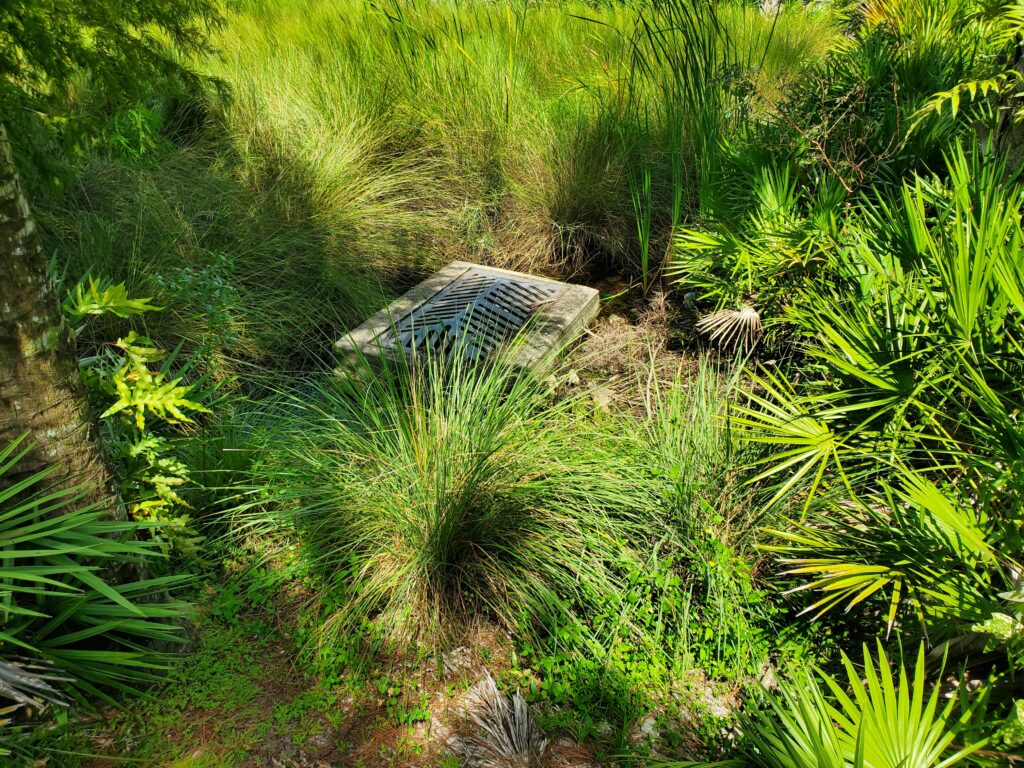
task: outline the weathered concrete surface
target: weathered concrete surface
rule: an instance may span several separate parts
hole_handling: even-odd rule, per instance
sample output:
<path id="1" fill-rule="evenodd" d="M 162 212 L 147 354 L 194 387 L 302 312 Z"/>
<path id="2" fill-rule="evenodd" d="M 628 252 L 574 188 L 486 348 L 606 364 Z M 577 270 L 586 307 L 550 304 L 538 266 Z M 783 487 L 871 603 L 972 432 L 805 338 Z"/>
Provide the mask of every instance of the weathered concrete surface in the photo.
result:
<path id="1" fill-rule="evenodd" d="M 570 342 L 596 317 L 599 307 L 599 294 L 597 290 L 584 286 L 564 283 L 536 276 L 463 262 L 453 262 L 404 294 L 336 343 L 336 350 L 343 365 L 365 357 L 372 362 L 385 358 L 395 359 L 402 352 L 393 344 L 393 333 L 405 318 L 471 271 L 537 284 L 554 290 L 551 298 L 537 304 L 521 332 L 509 345 L 514 365 L 540 373 L 552 364 L 561 350 Z"/>

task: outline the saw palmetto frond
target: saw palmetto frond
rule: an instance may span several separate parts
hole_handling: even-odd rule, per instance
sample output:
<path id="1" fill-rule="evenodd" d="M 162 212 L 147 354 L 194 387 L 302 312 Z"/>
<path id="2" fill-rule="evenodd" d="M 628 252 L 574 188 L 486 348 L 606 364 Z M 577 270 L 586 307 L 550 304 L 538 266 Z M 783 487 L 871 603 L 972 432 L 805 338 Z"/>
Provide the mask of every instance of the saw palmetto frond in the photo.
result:
<path id="1" fill-rule="evenodd" d="M 716 311 L 702 317 L 695 325 L 698 331 L 708 336 L 711 341 L 723 347 L 747 349 L 753 348 L 762 335 L 763 327 L 761 316 L 754 307 L 745 304 L 737 309 L 730 308 Z"/>

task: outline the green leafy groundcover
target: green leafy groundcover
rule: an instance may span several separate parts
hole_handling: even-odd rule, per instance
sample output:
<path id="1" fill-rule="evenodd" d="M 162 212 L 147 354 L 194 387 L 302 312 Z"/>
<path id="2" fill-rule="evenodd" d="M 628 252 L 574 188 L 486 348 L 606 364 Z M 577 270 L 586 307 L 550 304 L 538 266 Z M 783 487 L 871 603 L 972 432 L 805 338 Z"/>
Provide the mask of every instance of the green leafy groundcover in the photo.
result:
<path id="1" fill-rule="evenodd" d="M 145 639 L 166 639 L 180 604 L 152 599 L 182 577 L 107 582 L 105 563 L 153 561 L 161 543 L 173 572 L 251 559 L 232 589 L 266 605 L 292 601 L 298 659 L 327 676 L 391 653 L 428 664 L 482 619 L 510 634 L 521 660 L 502 682 L 523 685 L 548 724 L 632 757 L 728 758 L 752 765 L 932 766 L 1003 761 L 1021 742 L 1021 322 L 1024 300 L 1020 127 L 1022 4 L 968 0 L 787 4 L 679 0 L 615 4 L 249 1 L 227 9 L 221 27 L 185 40 L 212 12 L 208 4 L 145 2 L 122 18 L 111 3 L 67 3 L 65 18 L 25 0 L 13 47 L 0 45 L 1 93 L 57 276 L 68 279 L 79 342 L 126 503 L 155 512 L 145 524 L 112 522 L 37 478 L 2 498 L 12 560 L 3 566 L 4 645 L 31 661 L 0 668 L 0 689 L 31 698 L 115 697 L 157 671 Z M 599 395 L 564 396 L 581 376 L 559 369 L 551 385 L 517 377 L 497 363 L 329 373 L 330 343 L 401 290 L 455 257 L 612 285 L 610 300 L 710 356 L 666 373 L 657 344 L 627 407 Z M 154 391 L 178 410 L 146 410 Z M 2 446 L 4 467 L 14 467 L 19 447 Z M 198 394 L 218 390 L 217 408 Z"/>

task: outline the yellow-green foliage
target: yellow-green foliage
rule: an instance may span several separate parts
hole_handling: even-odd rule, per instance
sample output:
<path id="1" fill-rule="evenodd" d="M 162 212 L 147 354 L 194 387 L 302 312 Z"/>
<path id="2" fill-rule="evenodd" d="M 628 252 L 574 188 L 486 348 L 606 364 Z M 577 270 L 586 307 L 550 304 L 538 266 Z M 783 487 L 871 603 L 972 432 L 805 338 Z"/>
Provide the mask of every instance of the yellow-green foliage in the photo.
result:
<path id="1" fill-rule="evenodd" d="M 725 3 L 719 10 L 722 21 L 738 51 L 741 61 L 751 68 L 756 95 L 755 105 L 764 111 L 769 111 L 774 103 L 784 98 L 788 87 L 792 86 L 802 67 L 822 59 L 840 40 L 839 17 L 827 7 L 812 3 L 806 9 L 795 3 L 785 3 L 779 14 L 765 14 L 754 5 L 739 3 Z"/>
<path id="2" fill-rule="evenodd" d="M 630 67 L 634 40 L 642 40 L 637 10 L 621 5 L 599 8 L 577 1 L 557 4 L 506 4 L 315 2 L 253 0 L 231 16 L 217 43 L 222 55 L 212 71 L 233 86 L 233 102 L 224 112 L 229 131 L 256 184 L 284 184 L 304 191 L 322 219 L 364 247 L 376 267 L 391 275 L 413 263 L 433 266 L 451 256 L 469 256 L 513 266 L 539 268 L 569 259 L 575 268 L 595 257 L 620 261 L 638 249 L 629 175 L 640 165 L 653 167 L 654 203 L 663 211 L 671 194 L 665 133 L 654 109 L 647 116 L 627 109 L 636 78 Z M 789 11 L 773 31 L 772 17 L 730 6 L 724 18 L 740 44 L 739 58 L 765 75 L 752 74 L 770 91 L 804 62 L 821 55 L 835 34 L 833 19 L 824 13 Z"/>
<path id="3" fill-rule="evenodd" d="M 457 257 L 535 271 L 599 273 L 613 266 L 631 275 L 655 273 L 669 240 L 668 231 L 695 186 L 680 165 L 694 161 L 679 121 L 695 111 L 663 102 L 674 93 L 663 61 L 642 77 L 636 74 L 636 50 L 648 45 L 637 19 L 652 8 L 595 8 L 577 0 L 555 5 L 339 2 L 250 0 L 235 8 L 216 37 L 217 54 L 196 63 L 226 83 L 226 98 L 211 98 L 201 105 L 159 92 L 148 115 L 163 128 L 159 142 L 132 127 L 136 107 L 110 117 L 109 132 L 120 138 L 73 161 L 64 195 L 44 191 L 36 178 L 30 191 L 48 252 L 58 253 L 70 279 L 99 273 L 169 310 L 147 320 L 147 335 L 168 348 L 184 338 L 186 353 L 199 349 L 216 375 L 302 367 L 323 355 L 331 342 L 381 306 L 386 295 L 409 285 L 440 264 Z M 721 12 L 752 78 L 792 76 L 836 34 L 830 16 L 814 11 L 787 10 L 773 29 L 772 18 L 723 5 Z M 77 109 L 98 110 L 86 78 L 73 89 Z M 649 178 L 649 188 L 635 204 L 639 180 Z M 638 238 L 637 217 L 645 210 L 649 221 Z M 83 342 L 107 341 L 96 329 Z"/>

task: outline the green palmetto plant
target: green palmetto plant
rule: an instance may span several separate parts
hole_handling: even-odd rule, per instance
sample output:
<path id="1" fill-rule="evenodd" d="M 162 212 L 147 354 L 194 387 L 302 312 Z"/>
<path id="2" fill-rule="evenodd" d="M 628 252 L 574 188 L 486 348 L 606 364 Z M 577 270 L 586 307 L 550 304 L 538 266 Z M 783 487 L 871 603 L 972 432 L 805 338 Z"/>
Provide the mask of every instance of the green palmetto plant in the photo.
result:
<path id="1" fill-rule="evenodd" d="M 780 542 L 766 548 L 781 553 L 788 573 L 806 580 L 791 591 L 816 593 L 816 600 L 803 610 L 818 617 L 838 607 L 848 611 L 872 599 L 886 598 L 879 606 L 890 631 L 902 614 L 909 612 L 920 620 L 923 632 L 931 640 L 944 640 L 957 631 L 964 631 L 994 610 L 994 597 L 1003 567 L 1011 562 L 994 549 L 987 526 L 979 521 L 968 500 L 943 490 L 916 472 L 896 470 L 894 482 L 879 493 L 860 500 L 818 505 L 808 516 L 774 532 Z"/>
<path id="2" fill-rule="evenodd" d="M 1013 417 L 1022 335 L 1015 319 L 1024 307 L 1024 227 L 1024 187 L 1007 176 L 1004 161 L 957 149 L 948 157 L 949 182 L 920 179 L 905 184 L 895 204 L 865 204 L 846 232 L 847 242 L 831 260 L 831 278 L 809 284 L 793 300 L 786 317 L 805 339 L 802 349 L 809 378 L 799 392 L 775 374 L 763 372 L 755 378 L 749 405 L 740 409 L 740 422 L 751 430 L 750 439 L 787 447 L 771 461 L 762 478 L 780 477 L 779 498 L 803 478 L 812 478 L 812 494 L 829 468 L 832 480 L 846 482 L 847 472 L 874 467 L 887 472 L 893 464 L 963 460 L 973 464 L 981 460 L 972 448 L 982 445 L 1011 459 L 1018 458 L 1019 431 Z"/>
<path id="3" fill-rule="evenodd" d="M 1020 214 L 1024 207 L 1024 188 L 1012 178 L 1007 179 L 1006 161 L 998 156 L 994 160 L 956 148 L 947 158 L 949 184 L 930 183 L 920 178 L 902 190 L 906 219 L 921 271 L 932 277 L 934 296 L 933 314 L 945 323 L 945 338 L 972 355 L 997 356 L 1015 336 L 1017 331 L 1007 311 L 1024 309 L 1022 286 L 1024 235 Z"/>
<path id="4" fill-rule="evenodd" d="M 912 668 L 889 658 L 880 643 L 874 656 L 865 645 L 863 669 L 858 669 L 847 655 L 843 655 L 844 676 L 837 677 L 820 670 L 806 671 L 783 684 L 780 692 L 769 696 L 767 706 L 742 717 L 741 758 L 715 765 L 726 766 L 757 766 L 761 768 L 944 768 L 965 763 L 985 745 L 985 739 L 961 741 L 968 727 L 982 719 L 986 702 L 983 694 L 971 702 L 956 696 L 945 698 L 940 687 L 926 677 L 926 652 L 920 648 Z"/>
<path id="5" fill-rule="evenodd" d="M 0 701 L 9 702 L 0 708 L 0 756 L 11 756 L 17 747 L 16 738 L 26 727 L 26 722 L 31 724 L 32 719 L 52 706 L 68 706 L 60 690 L 54 685 L 71 680 L 55 674 L 49 665 L 23 660 L 0 660 Z"/>
<path id="6" fill-rule="evenodd" d="M 780 555 L 790 576 L 802 580 L 794 590 L 816 595 L 805 611 L 817 617 L 833 609 L 856 609 L 883 619 L 889 631 L 909 615 L 930 640 L 946 640 L 996 610 L 998 593 L 1012 588 L 1021 557 L 1015 487 L 1024 441 L 1018 418 L 1022 376 L 1021 286 L 1024 275 L 1024 191 L 999 157 L 956 148 L 947 159 L 948 181 L 920 177 L 904 184 L 894 201 L 863 204 L 851 222 L 842 249 L 830 259 L 831 277 L 805 287 L 786 315 L 803 338 L 803 380 L 798 388 L 780 373 L 762 370 L 752 378 L 745 403 L 736 405 L 734 422 L 749 439 L 773 448 L 756 479 L 773 490 L 770 505 L 800 499 L 804 512 L 776 531 L 771 549 Z"/>
<path id="7" fill-rule="evenodd" d="M 455 353 L 412 365 L 399 361 L 375 370 L 365 361 L 304 391 L 257 463 L 257 482 L 275 489 L 269 500 L 242 512 L 234 527 L 268 532 L 293 531 L 301 543 L 302 561 L 322 578 L 323 623 L 317 640 L 328 645 L 352 641 L 372 619 L 376 635 L 437 650 L 456 638 L 475 613 L 486 612 L 508 626 L 522 625 L 527 634 L 562 601 L 585 604 L 595 596 L 616 593 L 606 563 L 618 554 L 623 527 L 609 511 L 636 508 L 642 483 L 615 469 L 615 460 L 576 426 L 573 402 L 552 403 L 544 385 L 502 359 L 472 364 L 455 349 Z"/>
<path id="8" fill-rule="evenodd" d="M 671 260 L 664 271 L 682 288 L 696 291 L 699 299 L 714 307 L 702 320 L 697 329 L 708 334 L 713 341 L 727 347 L 752 347 L 761 336 L 762 328 L 777 326 L 795 288 L 819 269 L 838 231 L 836 212 L 842 188 L 825 185 L 814 195 L 801 187 L 794 165 L 784 162 L 778 167 L 767 165 L 743 170 L 734 184 L 743 188 L 740 212 L 721 212 L 725 218 L 704 228 L 680 228 L 675 235 Z"/>
<path id="9" fill-rule="evenodd" d="M 168 659 L 148 646 L 152 642 L 175 642 L 178 621 L 188 613 L 189 605 L 175 600 L 155 600 L 187 582 L 189 577 L 176 575 L 153 578 L 112 580 L 115 569 L 127 574 L 155 555 L 153 542 L 135 540 L 140 523 L 113 520 L 108 510 L 80 503 L 84 491 L 46 488 L 47 471 L 10 481 L 23 453 L 19 441 L 0 449 L 0 655 L 7 663 L 6 670 L 19 676 L 5 676 L 0 684 L 0 695 L 19 703 L 18 691 L 48 699 L 98 697 L 111 702 L 111 691 L 134 691 L 142 684 L 156 679 Z"/>
<path id="10" fill-rule="evenodd" d="M 746 438 L 775 448 L 757 479 L 776 484 L 771 504 L 792 498 L 796 488 L 805 494 L 805 508 L 811 504 L 816 493 L 824 487 L 838 487 L 853 495 L 853 483 L 872 473 L 887 472 L 902 461 L 908 450 L 930 451 L 949 450 L 950 426 L 942 417 L 942 409 L 954 390 L 946 349 L 936 356 L 934 320 L 917 312 L 928 299 L 912 293 L 905 284 L 902 290 L 872 286 L 873 302 L 846 298 L 827 290 L 805 290 L 789 314 L 808 341 L 806 367 L 811 376 L 798 389 L 781 373 L 764 368 L 753 375 L 746 402 L 736 406 L 735 424 L 746 429 Z"/>
<path id="11" fill-rule="evenodd" d="M 911 674 L 902 663 L 892 663 L 879 643 L 876 659 L 865 646 L 863 671 L 858 670 L 844 653 L 845 679 L 836 679 L 820 671 L 785 686 L 780 698 L 772 700 L 768 710 L 748 720 L 747 737 L 754 764 L 785 768 L 819 767 L 824 768 L 946 768 L 963 762 L 984 745 L 985 741 L 956 745 L 959 728 L 980 714 L 983 700 L 958 710 L 957 698 L 944 699 L 938 686 L 930 685 L 925 675 L 925 651 L 920 648 Z"/>

